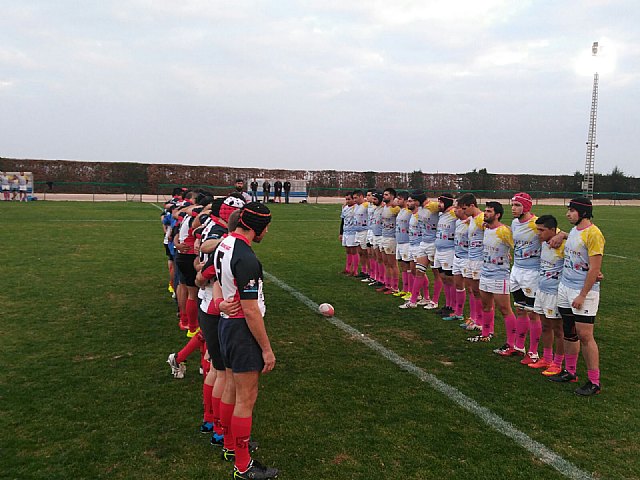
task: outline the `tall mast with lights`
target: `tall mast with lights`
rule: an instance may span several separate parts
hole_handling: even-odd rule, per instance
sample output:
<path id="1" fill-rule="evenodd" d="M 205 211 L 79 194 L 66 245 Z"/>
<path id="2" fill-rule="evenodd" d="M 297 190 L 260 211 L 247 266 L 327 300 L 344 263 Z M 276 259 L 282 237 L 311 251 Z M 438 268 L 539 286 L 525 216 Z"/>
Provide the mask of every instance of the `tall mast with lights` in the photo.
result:
<path id="1" fill-rule="evenodd" d="M 583 192 L 587 197 L 592 198 L 594 190 L 594 182 L 595 152 L 598 147 L 596 140 L 596 125 L 597 117 L 598 95 L 598 88 L 599 76 L 596 71 L 594 75 L 589 127 L 588 134 L 584 179 L 582 185 Z M 598 55 L 598 42 L 594 42 L 592 46 L 592 57 Z"/>

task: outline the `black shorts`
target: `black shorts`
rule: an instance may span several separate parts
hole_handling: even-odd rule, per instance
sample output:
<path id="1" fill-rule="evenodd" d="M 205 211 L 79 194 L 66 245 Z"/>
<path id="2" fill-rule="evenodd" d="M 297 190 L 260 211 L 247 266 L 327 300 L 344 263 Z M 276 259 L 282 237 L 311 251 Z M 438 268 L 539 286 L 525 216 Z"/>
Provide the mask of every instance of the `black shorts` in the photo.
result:
<path id="1" fill-rule="evenodd" d="M 216 315 L 208 314 L 199 309 L 198 312 L 198 319 L 201 330 L 205 339 L 207 349 L 213 366 L 215 370 L 224 371 L 225 369 L 225 365 L 221 354 L 218 331 L 220 316 Z"/>
<path id="2" fill-rule="evenodd" d="M 453 276 L 453 270 L 446 270 L 441 267 L 438 267 L 437 270 L 441 273 L 447 276 Z"/>
<path id="3" fill-rule="evenodd" d="M 264 367 L 261 348 L 252 334 L 244 318 L 229 318 L 221 317 L 219 324 L 219 337 L 220 347 L 225 367 L 231 369 L 234 373 L 261 372 Z"/>
<path id="4" fill-rule="evenodd" d="M 195 254 L 186 254 L 178 253 L 175 258 L 176 265 L 180 271 L 182 280 L 184 280 L 184 284 L 187 286 L 194 287 L 196 286 L 195 281 L 197 273 L 194 266 Z"/>
<path id="5" fill-rule="evenodd" d="M 526 296 L 526 295 L 522 289 L 518 289 L 517 291 L 511 292 L 513 296 L 514 302 L 520 306 L 524 309 L 524 307 L 528 307 L 531 309 L 533 309 L 535 302 L 535 297 L 530 297 Z"/>
<path id="6" fill-rule="evenodd" d="M 166 244 L 164 244 L 165 250 L 166 255 L 170 261 L 173 261 L 174 257 L 171 253 L 171 251 L 168 245 Z"/>

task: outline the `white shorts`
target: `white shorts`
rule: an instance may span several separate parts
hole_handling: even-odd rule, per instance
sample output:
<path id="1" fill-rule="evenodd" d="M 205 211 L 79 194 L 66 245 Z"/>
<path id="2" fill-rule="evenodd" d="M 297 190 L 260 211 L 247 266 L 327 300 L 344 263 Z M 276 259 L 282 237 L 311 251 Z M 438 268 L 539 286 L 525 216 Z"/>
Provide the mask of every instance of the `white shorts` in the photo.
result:
<path id="1" fill-rule="evenodd" d="M 557 294 L 548 293 L 537 291 L 535 296 L 535 300 L 534 307 L 533 311 L 538 314 L 550 318 L 557 319 L 562 317 L 558 314 L 557 303 Z"/>
<path id="2" fill-rule="evenodd" d="M 490 279 L 481 276 L 480 278 L 479 289 L 482 291 L 494 294 L 500 294 L 509 295 L 509 278 L 501 279 Z"/>
<path id="3" fill-rule="evenodd" d="M 22 192 L 27 192 L 27 186 L 19 186 L 19 191 Z"/>
<path id="4" fill-rule="evenodd" d="M 469 271 L 469 275 L 465 278 L 470 278 L 474 280 L 480 280 L 482 268 L 483 268 L 483 260 L 468 260 L 467 265 Z"/>
<path id="5" fill-rule="evenodd" d="M 397 260 L 401 260 L 405 262 L 407 262 L 411 261 L 410 250 L 409 252 L 410 247 L 409 243 L 398 243 L 396 246 L 396 258 Z"/>
<path id="6" fill-rule="evenodd" d="M 440 268 L 443 270 L 451 271 L 453 269 L 454 253 L 454 249 L 450 249 L 446 250 L 436 250 L 433 263 L 433 268 Z"/>
<path id="7" fill-rule="evenodd" d="M 374 236 L 372 231 L 371 230 L 367 230 L 367 242 L 369 245 L 373 245 L 373 240 Z"/>
<path id="8" fill-rule="evenodd" d="M 355 242 L 359 245 L 361 249 L 366 249 L 367 247 L 367 232 L 366 230 L 364 231 L 356 232 L 355 237 Z"/>
<path id="9" fill-rule="evenodd" d="M 2 185 L 2 191 L 10 191 L 10 186 L 8 185 Z"/>
<path id="10" fill-rule="evenodd" d="M 423 251 L 423 257 L 427 257 L 430 262 L 433 263 L 434 261 L 435 253 L 436 251 L 434 242 L 430 243 L 421 242 L 420 245 Z"/>
<path id="11" fill-rule="evenodd" d="M 454 276 L 459 275 L 464 276 L 464 272 L 468 270 L 467 266 L 468 260 L 467 258 L 461 258 L 454 256 L 452 272 Z"/>
<path id="12" fill-rule="evenodd" d="M 380 250 L 384 253 L 388 255 L 395 255 L 396 251 L 396 242 L 395 237 L 386 237 L 382 236 L 382 242 L 380 248 Z"/>
<path id="13" fill-rule="evenodd" d="M 348 247 L 352 247 L 356 246 L 355 236 L 355 232 L 353 233 L 347 233 L 343 234 L 342 241 L 342 246 Z"/>
<path id="14" fill-rule="evenodd" d="M 423 251 L 422 247 L 418 244 L 419 245 L 410 245 L 409 248 L 410 261 L 417 262 L 418 257 L 419 258 L 424 257 Z"/>
<path id="15" fill-rule="evenodd" d="M 558 289 L 557 306 L 560 308 L 571 308 L 574 315 L 593 316 L 597 314 L 599 303 L 599 291 L 592 290 L 588 293 L 581 309 L 572 308 L 572 301 L 579 295 L 580 290 L 571 289 L 561 283 Z"/>
<path id="16" fill-rule="evenodd" d="M 383 237 L 381 236 L 375 236 L 374 234 L 373 239 L 373 241 L 371 242 L 374 249 L 376 249 L 381 250 L 382 240 Z"/>
<path id="17" fill-rule="evenodd" d="M 534 298 L 538 289 L 539 275 L 538 270 L 534 270 L 524 269 L 513 265 L 510 276 L 510 293 L 521 289 L 525 295 L 530 298 Z"/>

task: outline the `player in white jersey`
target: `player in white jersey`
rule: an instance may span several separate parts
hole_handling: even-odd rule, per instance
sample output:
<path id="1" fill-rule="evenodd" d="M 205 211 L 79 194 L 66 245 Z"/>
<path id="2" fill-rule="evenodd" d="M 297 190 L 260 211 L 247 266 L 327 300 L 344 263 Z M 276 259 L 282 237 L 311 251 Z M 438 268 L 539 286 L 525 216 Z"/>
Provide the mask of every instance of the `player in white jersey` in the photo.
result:
<path id="1" fill-rule="evenodd" d="M 443 318 L 443 320 L 464 320 L 464 306 L 466 302 L 466 287 L 463 275 L 467 269 L 468 259 L 469 236 L 468 235 L 470 220 L 457 201 L 454 210 L 457 219 L 455 223 L 454 240 L 454 255 L 452 272 L 453 274 L 455 293 L 454 302 L 454 311 L 450 314 Z"/>
<path id="2" fill-rule="evenodd" d="M 578 356 L 581 350 L 586 365 L 588 381 L 581 387 L 575 390 L 576 395 L 589 396 L 600 393 L 599 349 L 593 335 L 595 318 L 599 304 L 601 268 L 604 251 L 605 239 L 598 227 L 591 222 L 593 208 L 591 200 L 585 197 L 577 197 L 570 201 L 567 213 L 567 217 L 574 226 L 568 235 L 565 246 L 564 264 L 560 284 L 558 288 L 558 309 L 563 319 L 565 358 L 565 370 L 548 379 L 558 382 L 577 382 L 576 368 Z"/>
<path id="3" fill-rule="evenodd" d="M 437 225 L 435 242 L 436 252 L 434 257 L 433 268 L 438 270 L 443 282 L 443 288 L 445 292 L 445 306 L 441 309 L 435 312 L 446 319 L 454 313 L 455 297 L 455 287 L 453 277 L 453 266 L 455 243 L 455 226 L 457 218 L 453 204 L 455 200 L 451 194 L 445 193 L 438 197 L 438 207 L 440 214 Z"/>
<path id="4" fill-rule="evenodd" d="M 382 248 L 382 224 L 383 202 L 383 193 L 379 191 L 375 191 L 372 195 L 372 202 L 374 206 L 370 222 L 373 239 L 372 244 L 372 252 L 374 261 L 373 274 L 373 280 L 368 285 L 380 288 L 385 286 L 385 266 Z"/>
<path id="5" fill-rule="evenodd" d="M 542 322 L 542 331 L 543 357 L 537 362 L 529 364 L 529 367 L 543 369 L 542 374 L 546 376 L 552 376 L 561 372 L 564 359 L 563 329 L 562 321 L 557 308 L 557 295 L 564 262 L 564 252 L 565 242 L 563 241 L 559 247 L 553 248 L 549 243 L 556 234 L 558 224 L 556 218 L 551 215 L 543 215 L 535 220 L 541 245 L 541 250 L 538 289 L 535 296 L 534 311 L 539 314 Z M 554 340 L 555 342 L 555 355 L 554 352 Z"/>
<path id="6" fill-rule="evenodd" d="M 346 252 L 346 259 L 345 268 L 342 273 L 346 275 L 356 275 L 358 266 L 358 258 L 355 229 L 354 228 L 355 216 L 355 203 L 351 192 L 345 195 L 345 205 L 343 205 L 341 213 L 341 222 L 339 239 Z"/>
<path id="7" fill-rule="evenodd" d="M 399 271 L 396 259 L 396 239 L 395 234 L 396 218 L 400 210 L 396 203 L 396 193 L 395 189 L 389 187 L 384 189 L 383 196 L 383 200 L 384 204 L 381 217 L 382 231 L 382 243 L 381 247 L 382 255 L 385 265 L 385 282 L 384 286 L 375 290 L 388 295 L 398 292 Z"/>
<path id="8" fill-rule="evenodd" d="M 9 177 L 4 172 L 0 172 L 0 181 L 3 197 L 3 201 L 10 201 L 10 186 Z"/>
<path id="9" fill-rule="evenodd" d="M 516 308 L 516 330 L 514 339 L 508 338 L 514 334 L 509 331 L 507 343 L 515 342 L 514 348 L 518 353 L 524 355 L 521 364 L 535 363 L 539 360 L 538 346 L 542 330 L 542 326 L 539 315 L 533 311 L 539 275 L 541 245 L 537 234 L 536 217 L 531 211 L 532 201 L 530 195 L 524 192 L 515 194 L 511 200 L 511 204 L 513 219 L 511 227 L 514 243 L 514 260 L 510 278 L 510 288 Z M 529 349 L 525 351 L 525 342 L 528 331 L 530 335 Z"/>
<path id="10" fill-rule="evenodd" d="M 28 180 L 24 173 L 25 172 L 20 172 L 17 179 L 18 180 L 19 200 L 19 201 L 23 202 L 21 201 L 27 202 L 27 186 Z"/>
<path id="11" fill-rule="evenodd" d="M 483 265 L 480 280 L 480 288 L 482 303 L 482 316 L 483 322 L 481 335 L 467 339 L 475 342 L 479 341 L 486 342 L 490 341 L 493 335 L 494 317 L 494 304 L 499 309 L 504 318 L 506 332 L 512 331 L 515 324 L 515 316 L 512 311 L 509 292 L 510 254 L 513 244 L 511 229 L 500 222 L 504 211 L 502 203 L 491 201 L 486 203 L 486 207 L 484 211 L 485 227 L 483 242 Z M 506 343 L 501 347 L 497 349 L 493 353 L 505 356 L 513 355 L 513 345 Z"/>
<path id="12" fill-rule="evenodd" d="M 373 230 L 374 214 L 377 206 L 373 203 L 374 193 L 374 189 L 370 190 L 367 190 L 365 200 L 367 203 L 367 234 L 366 243 L 367 271 L 366 269 L 367 278 L 362 280 L 362 282 L 370 283 L 375 281 L 376 263 L 373 246 L 374 240 Z"/>
<path id="13" fill-rule="evenodd" d="M 409 251 L 410 247 L 409 228 L 409 224 L 412 214 L 411 210 L 407 209 L 407 200 L 410 194 L 406 191 L 399 191 L 396 198 L 397 206 L 401 208 L 396 217 L 395 237 L 396 241 L 396 258 L 399 271 L 399 275 L 402 280 L 402 288 L 397 292 L 393 296 L 403 297 L 406 301 L 410 299 L 410 293 L 411 287 L 409 278 L 411 257 Z"/>
<path id="14" fill-rule="evenodd" d="M 457 203 L 467 216 L 469 220 L 469 227 L 468 231 L 469 243 L 467 254 L 468 258 L 466 267 L 463 271 L 463 276 L 465 280 L 466 289 L 469 293 L 470 318 L 464 324 L 460 324 L 461 328 L 468 330 L 481 330 L 482 320 L 482 303 L 480 295 L 479 284 L 483 261 L 483 240 L 485 227 L 484 220 L 484 214 L 478 207 L 476 197 L 471 193 L 465 193 L 458 198 Z"/>
<path id="15" fill-rule="evenodd" d="M 365 198 L 363 190 L 356 189 L 352 194 L 354 202 L 354 223 L 356 250 L 358 257 L 358 264 L 360 268 L 360 272 L 355 276 L 360 279 L 368 279 L 368 248 L 367 243 L 369 215 L 368 209 L 369 205 Z"/>
<path id="16" fill-rule="evenodd" d="M 423 252 L 423 257 L 427 257 L 427 266 L 431 265 L 431 269 L 434 277 L 433 286 L 433 294 L 429 303 L 424 306 L 425 309 L 435 309 L 438 305 L 443 284 L 439 269 L 433 266 L 436 250 L 435 244 L 438 220 L 440 215 L 438 202 L 427 199 L 422 204 L 423 208 L 420 214 L 421 225 L 424 227 L 421 245 Z M 428 288 L 428 277 L 425 276 L 427 284 L 424 289 Z"/>

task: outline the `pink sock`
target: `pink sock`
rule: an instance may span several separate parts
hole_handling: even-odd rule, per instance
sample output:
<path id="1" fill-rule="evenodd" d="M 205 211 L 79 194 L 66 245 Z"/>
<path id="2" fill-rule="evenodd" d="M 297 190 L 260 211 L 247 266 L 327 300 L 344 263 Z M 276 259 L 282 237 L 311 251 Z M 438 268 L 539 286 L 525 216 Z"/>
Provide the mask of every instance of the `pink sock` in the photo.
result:
<path id="1" fill-rule="evenodd" d="M 530 337 L 529 352 L 537 353 L 538 351 L 539 342 L 541 335 L 542 331 L 542 327 L 541 320 L 538 318 L 534 320 L 530 319 L 529 323 L 530 333 L 529 332 Z"/>
<path id="2" fill-rule="evenodd" d="M 524 349 L 525 343 L 526 335 L 529 329 L 529 319 L 527 315 L 524 315 L 517 317 L 516 328 L 516 335 L 515 346 L 519 349 Z"/>
<path id="3" fill-rule="evenodd" d="M 578 355 L 571 355 L 567 354 L 566 356 L 565 354 L 565 362 L 566 370 L 570 373 L 574 375 L 576 375 L 575 374 L 577 370 L 577 363 Z"/>
<path id="4" fill-rule="evenodd" d="M 485 337 L 491 334 L 492 332 L 492 325 L 491 327 L 492 320 L 492 316 L 490 310 L 489 312 L 485 311 L 481 311 L 482 317 L 482 330 L 481 334 Z"/>
<path id="5" fill-rule="evenodd" d="M 511 347 L 513 347 L 516 340 L 516 318 L 514 314 L 511 314 L 504 317 L 506 334 L 507 340 L 507 344 Z"/>
<path id="6" fill-rule="evenodd" d="M 595 385 L 600 386 L 600 372 L 599 368 L 594 370 L 587 370 L 587 376 L 590 382 Z"/>
<path id="7" fill-rule="evenodd" d="M 546 363 L 551 364 L 553 361 L 553 349 L 551 348 L 543 348 L 543 361 L 544 359 Z"/>
<path id="8" fill-rule="evenodd" d="M 476 318 L 476 306 L 475 301 L 473 296 L 469 296 L 469 305 L 470 313 L 469 318 L 473 321 L 475 322 Z"/>
<path id="9" fill-rule="evenodd" d="M 454 284 L 450 284 L 449 287 L 449 307 L 455 310 L 456 302 L 456 289 Z"/>
<path id="10" fill-rule="evenodd" d="M 377 264 L 373 258 L 369 258 L 369 264 L 368 271 L 371 277 L 375 279 L 377 275 Z"/>
<path id="11" fill-rule="evenodd" d="M 408 273 L 407 271 L 408 279 L 408 292 L 411 292 L 413 288 L 413 283 L 415 280 L 415 276 L 409 271 Z"/>
<path id="12" fill-rule="evenodd" d="M 495 333 L 495 309 L 492 309 L 490 312 L 490 333 L 493 334 Z"/>
<path id="13" fill-rule="evenodd" d="M 556 354 L 554 357 L 553 361 L 554 365 L 558 367 L 558 368 L 562 368 L 562 365 L 564 361 L 565 356 L 562 354 L 563 355 Z"/>
<path id="14" fill-rule="evenodd" d="M 422 286 L 423 282 L 423 276 L 415 276 L 413 282 L 411 293 L 411 297 L 410 302 L 412 303 L 416 303 L 418 298 L 419 292 Z"/>
<path id="15" fill-rule="evenodd" d="M 346 261 L 344 270 L 345 272 L 349 272 L 350 271 L 351 261 L 351 254 L 346 254 Z"/>
<path id="16" fill-rule="evenodd" d="M 406 271 L 404 271 L 401 273 L 402 277 L 402 291 L 406 291 L 405 292 L 409 291 L 409 289 L 408 282 L 409 284 L 408 276 L 408 272 Z"/>
<path id="17" fill-rule="evenodd" d="M 352 265 L 353 270 L 353 274 L 356 275 L 358 274 L 359 268 L 360 259 L 359 254 L 355 253 L 357 254 L 353 254 Z"/>
<path id="18" fill-rule="evenodd" d="M 392 278 L 392 289 L 396 291 L 399 289 L 399 277 L 395 275 Z"/>
<path id="19" fill-rule="evenodd" d="M 426 274 L 421 278 L 423 279 L 422 283 L 423 293 L 423 297 L 428 300 L 431 299 L 429 292 L 429 280 L 427 275 Z"/>
<path id="20" fill-rule="evenodd" d="M 466 300 L 466 290 L 459 290 L 455 289 L 456 297 L 456 302 L 455 313 L 458 317 L 463 315 L 464 307 Z"/>
<path id="21" fill-rule="evenodd" d="M 433 294 L 432 299 L 434 303 L 439 304 L 440 300 L 440 294 L 442 289 L 443 283 L 441 280 L 439 281 L 434 281 L 433 288 Z"/>
<path id="22" fill-rule="evenodd" d="M 477 324 L 481 324 L 482 322 L 482 302 L 480 298 L 475 297 L 471 297 L 471 301 L 475 304 L 475 315 L 477 315 L 473 319 L 476 323 Z"/>

